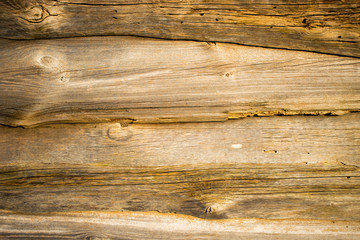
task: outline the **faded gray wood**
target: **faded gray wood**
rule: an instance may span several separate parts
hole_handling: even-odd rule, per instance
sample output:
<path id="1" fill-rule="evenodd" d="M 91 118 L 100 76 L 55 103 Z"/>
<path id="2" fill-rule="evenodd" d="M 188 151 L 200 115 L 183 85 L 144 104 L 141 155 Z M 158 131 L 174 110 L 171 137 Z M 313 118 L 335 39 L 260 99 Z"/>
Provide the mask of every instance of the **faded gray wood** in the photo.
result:
<path id="1" fill-rule="evenodd" d="M 358 111 L 360 102 L 360 68 L 358 59 L 320 54 L 239 46 L 230 44 L 212 44 L 196 42 L 170 41 L 128 37 L 91 37 L 67 39 L 19 41 L 2 40 L 0 46 L 0 63 L 2 67 L 0 71 L 0 123 L 13 126 L 30 126 L 44 123 L 125 121 L 132 122 L 174 122 L 219 121 L 252 115 L 341 114 L 348 111 Z"/>
<path id="2" fill-rule="evenodd" d="M 117 123 L 101 124 L 59 125 L 55 128 L 33 128 L 29 129 L 0 127 L 0 133 L 0 164 L 6 165 L 11 164 L 21 166 L 31 164 L 65 164 L 78 163 L 114 166 L 167 166 L 183 164 L 245 163 L 269 163 L 330 164 L 344 164 L 360 166 L 360 113 L 354 113 L 341 116 L 283 116 L 263 118 L 252 117 L 239 120 L 217 123 L 155 124 L 122 124 Z"/>
<path id="3" fill-rule="evenodd" d="M 127 35 L 173 39 L 180 39 L 237 43 L 249 45 L 312 51 L 342 55 L 360 57 L 360 47 L 359 43 L 360 31 L 359 0 L 336 1 L 320 0 L 313 1 L 307 0 L 286 1 L 282 0 L 269 1 L 263 0 L 253 0 L 249 1 L 241 0 L 190 0 L 174 1 L 152 0 L 104 0 L 100 1 L 90 0 L 5 0 L 0 2 L 0 37 L 16 39 L 49 38 L 83 36 L 116 35 Z"/>
<path id="4" fill-rule="evenodd" d="M 350 239 L 357 240 L 360 236 L 359 222 L 351 221 L 338 221 L 280 220 L 241 219 L 233 220 L 207 220 L 192 218 L 177 214 L 141 213 L 121 213 L 117 212 L 107 213 L 102 212 L 98 213 L 80 212 L 76 213 L 57 213 L 49 215 L 28 215 L 14 214 L 10 212 L 2 211 L 0 215 L 0 237 L 8 239 L 63 239 L 67 238 L 76 239 L 244 239 L 285 239 L 289 240 L 306 239 Z"/>

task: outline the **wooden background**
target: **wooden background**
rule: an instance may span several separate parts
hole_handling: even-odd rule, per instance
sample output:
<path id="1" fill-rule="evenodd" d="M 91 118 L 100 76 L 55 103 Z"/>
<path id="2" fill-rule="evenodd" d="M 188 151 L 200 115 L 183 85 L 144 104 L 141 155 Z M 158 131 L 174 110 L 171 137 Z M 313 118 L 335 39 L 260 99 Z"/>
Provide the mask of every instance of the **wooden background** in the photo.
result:
<path id="1" fill-rule="evenodd" d="M 2 0 L 0 7 L 0 238 L 11 239 L 289 239 L 360 239 L 360 227 L 360 2 L 356 0 L 277 1 L 253 0 L 182 0 L 178 1 L 148 0 Z"/>

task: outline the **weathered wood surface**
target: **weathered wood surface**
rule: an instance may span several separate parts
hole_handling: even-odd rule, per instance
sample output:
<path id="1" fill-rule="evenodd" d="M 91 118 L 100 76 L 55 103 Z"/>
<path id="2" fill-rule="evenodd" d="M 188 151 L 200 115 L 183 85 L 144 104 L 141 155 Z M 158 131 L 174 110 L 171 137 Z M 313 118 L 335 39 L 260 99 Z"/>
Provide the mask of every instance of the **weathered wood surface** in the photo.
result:
<path id="1" fill-rule="evenodd" d="M 86 164 L 70 164 L 34 165 L 30 163 L 23 167 L 11 166 L 0 167 L 0 209 L 29 214 L 80 211 L 156 211 L 164 213 L 178 213 L 203 218 L 221 219 L 244 218 L 283 219 L 335 220 L 360 221 L 360 167 L 347 165 L 263 164 L 221 164 L 189 165 L 165 167 L 117 167 L 93 166 Z"/>
<path id="2" fill-rule="evenodd" d="M 220 123 L 144 124 L 132 124 L 121 127 L 119 123 L 90 125 L 59 125 L 55 128 L 34 128 L 28 129 L 1 127 L 0 209 L 30 214 L 39 213 L 82 211 L 155 211 L 166 213 L 174 212 L 202 218 L 226 219 L 231 218 L 296 219 L 360 221 L 360 204 L 359 133 L 359 113 L 340 116 L 291 116 L 260 118 L 248 118 Z"/>
<path id="3" fill-rule="evenodd" d="M 184 164 L 244 163 L 268 163 L 333 164 L 344 164 L 360 166 L 360 112 L 341 116 L 283 116 L 263 118 L 252 117 L 239 120 L 217 123 L 155 124 L 121 124 L 117 123 L 101 124 L 60 125 L 55 128 L 32 128 L 28 129 L 0 127 L 0 147 L 1 165 L 14 164 L 18 166 L 26 166 L 30 163 L 37 164 L 63 164 L 79 163 L 112 166 L 166 166 Z"/>
<path id="4" fill-rule="evenodd" d="M 88 0 L 5 0 L 0 2 L 0 37 L 16 39 L 111 35 L 127 35 L 174 39 L 180 39 L 237 43 L 249 45 L 312 51 L 360 57 L 360 47 L 359 43 L 360 33 L 360 4 L 358 0 L 337 1 L 333 0 L 319 0 L 315 1 L 305 0 L 290 1 L 282 0 L 269 1 L 265 0 L 205 0 L 173 0 L 169 1 L 157 0 L 104 0 L 100 1 Z"/>
<path id="5" fill-rule="evenodd" d="M 359 222 L 340 221 L 268 220 L 253 219 L 211 220 L 198 219 L 177 214 L 145 213 L 121 213 L 117 212 L 107 213 L 102 212 L 98 213 L 81 212 L 73 213 L 56 213 L 49 215 L 24 215 L 14 214 L 10 212 L 2 211 L 0 214 L 0 237 L 8 239 L 121 239 L 257 239 L 285 239 L 289 240 L 308 239 L 312 239 L 316 240 L 321 239 L 349 239 L 357 240 L 360 236 L 360 231 Z"/>
<path id="6" fill-rule="evenodd" d="M 359 111 L 360 101 L 360 59 L 294 51 L 267 49 L 227 44 L 219 44 L 179 41 L 169 41 L 128 37 L 89 37 L 84 38 L 19 41 L 2 40 L 0 46 L 0 106 L 0 123 L 13 126 L 28 126 L 50 122 L 99 122 L 124 120 L 140 122 L 197 121 L 220 121 L 249 115 L 300 114 L 337 114 L 351 110 Z"/>

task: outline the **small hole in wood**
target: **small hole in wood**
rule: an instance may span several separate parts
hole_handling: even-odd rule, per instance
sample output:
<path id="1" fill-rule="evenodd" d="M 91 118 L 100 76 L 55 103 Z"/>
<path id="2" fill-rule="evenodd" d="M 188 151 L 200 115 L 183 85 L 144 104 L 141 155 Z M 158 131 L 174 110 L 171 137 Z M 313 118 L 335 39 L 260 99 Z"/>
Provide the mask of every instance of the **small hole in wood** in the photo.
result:
<path id="1" fill-rule="evenodd" d="M 273 28 L 273 26 L 270 26 L 270 28 Z"/>
<path id="2" fill-rule="evenodd" d="M 183 21 L 181 21 L 181 24 L 183 24 Z"/>
<path id="3" fill-rule="evenodd" d="M 302 22 L 304 25 L 307 21 L 307 19 L 305 17 Z"/>
<path id="4" fill-rule="evenodd" d="M 204 16 L 204 13 L 200 13 L 200 16 Z"/>
<path id="5" fill-rule="evenodd" d="M 119 11 L 115 10 L 116 13 Z"/>
<path id="6" fill-rule="evenodd" d="M 342 38 L 342 36 L 338 36 L 338 38 Z"/>
<path id="7" fill-rule="evenodd" d="M 273 8 L 276 9 L 278 7 L 274 6 Z"/>
<path id="8" fill-rule="evenodd" d="M 218 21 L 220 20 L 216 18 L 216 21 Z"/>
<path id="9" fill-rule="evenodd" d="M 113 17 L 114 20 L 115 18 L 115 20 L 119 18 L 115 17 Z"/>
<path id="10" fill-rule="evenodd" d="M 346 177 L 349 179 L 352 177 L 348 176 Z"/>

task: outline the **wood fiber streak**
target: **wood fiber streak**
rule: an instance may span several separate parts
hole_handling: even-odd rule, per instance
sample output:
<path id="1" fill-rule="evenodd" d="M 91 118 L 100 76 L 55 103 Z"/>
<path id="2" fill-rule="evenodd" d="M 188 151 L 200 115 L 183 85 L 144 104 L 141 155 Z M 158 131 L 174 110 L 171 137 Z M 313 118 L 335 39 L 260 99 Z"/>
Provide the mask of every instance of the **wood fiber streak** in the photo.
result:
<path id="1" fill-rule="evenodd" d="M 36 164 L 68 164 L 75 163 L 94 164 L 107 166 L 169 166 L 183 164 L 245 163 L 270 163 L 328 164 L 344 164 L 360 166 L 360 113 L 354 113 L 341 116 L 276 116 L 265 118 L 252 117 L 240 120 L 217 123 L 141 124 L 121 124 L 117 123 L 103 124 L 56 125 L 56 128 L 32 128 L 28 129 L 0 127 L 0 147 L 1 164 L 5 165 L 12 164 L 20 166 L 26 166 L 31 163 Z"/>
<path id="2" fill-rule="evenodd" d="M 88 0 L 5 0 L 0 2 L 0 38 L 29 39 L 109 35 L 126 35 L 172 39 L 225 42 L 249 45 L 312 51 L 342 55 L 360 57 L 359 39 L 360 35 L 360 4 L 358 0 L 337 1 L 333 0 L 298 0 L 294 1 L 280 0 L 271 1 L 263 0 L 184 0 L 180 1 L 176 0 L 104 0 L 100 1 Z"/>
<path id="3" fill-rule="evenodd" d="M 360 70 L 359 59 L 293 51 L 248 47 L 230 44 L 159 40 L 130 37 L 89 37 L 85 38 L 20 41 L 2 40 L 0 46 L 0 123 L 13 126 L 30 126 L 46 123 L 72 123 L 121 121 L 150 122 L 179 122 L 220 121 L 250 115 L 338 114 L 344 111 L 360 109 Z"/>
<path id="4" fill-rule="evenodd" d="M 29 214 L 60 212 L 85 211 L 139 211 L 143 212 L 156 211 L 163 213 L 176 213 L 203 218 L 219 219 L 236 218 L 292 219 L 360 221 L 360 172 L 359 167 L 347 165 L 255 164 L 225 164 L 195 165 L 164 167 L 110 167 L 73 164 L 29 165 L 23 167 L 14 166 L 4 166 L 0 168 L 0 209 Z"/>
<path id="5" fill-rule="evenodd" d="M 101 239 L 255 239 L 284 239 L 288 240 L 309 239 L 340 239 L 357 240 L 360 235 L 360 231 L 359 222 L 351 221 L 326 221 L 292 220 L 270 220 L 252 219 L 208 220 L 194 218 L 177 214 L 143 213 L 122 213 L 116 212 L 106 213 L 102 212 L 98 213 L 81 212 L 73 213 L 54 213 L 50 215 L 26 215 L 14 214 L 10 212 L 2 211 L 0 215 L 0 237 L 8 239 Z"/>

